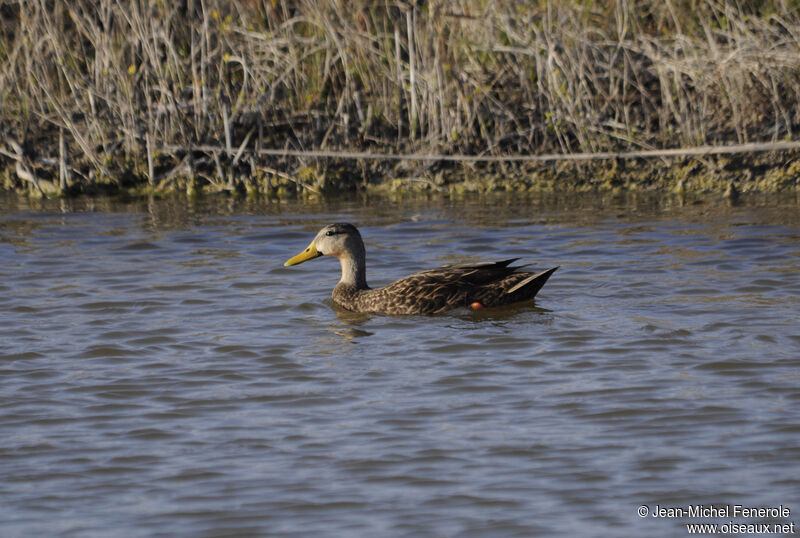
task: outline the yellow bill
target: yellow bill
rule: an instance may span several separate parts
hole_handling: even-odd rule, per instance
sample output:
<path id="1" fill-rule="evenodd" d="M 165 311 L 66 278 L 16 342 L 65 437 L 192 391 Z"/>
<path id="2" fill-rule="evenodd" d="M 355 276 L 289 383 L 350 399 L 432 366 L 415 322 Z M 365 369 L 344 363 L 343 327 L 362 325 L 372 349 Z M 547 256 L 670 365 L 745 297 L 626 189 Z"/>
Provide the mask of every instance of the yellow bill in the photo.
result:
<path id="1" fill-rule="evenodd" d="M 285 262 L 284 266 L 290 266 L 302 263 L 311 259 L 321 256 L 322 254 L 317 251 L 314 240 L 305 250 L 291 258 Z"/>

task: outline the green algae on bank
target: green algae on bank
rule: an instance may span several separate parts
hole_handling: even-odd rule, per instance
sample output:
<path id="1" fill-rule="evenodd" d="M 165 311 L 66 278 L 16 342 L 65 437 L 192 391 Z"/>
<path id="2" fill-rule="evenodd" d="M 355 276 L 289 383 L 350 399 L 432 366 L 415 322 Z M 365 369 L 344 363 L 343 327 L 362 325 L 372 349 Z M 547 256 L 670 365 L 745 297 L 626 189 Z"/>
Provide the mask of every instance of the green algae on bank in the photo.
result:
<path id="1" fill-rule="evenodd" d="M 470 163 L 393 161 L 342 159 L 321 160 L 312 165 L 298 166 L 287 159 L 281 165 L 291 173 L 282 172 L 277 165 L 261 166 L 251 159 L 248 166 L 226 171 L 204 168 L 182 169 L 165 159 L 159 163 L 156 181 L 150 182 L 142 166 L 128 162 L 120 164 L 115 172 L 103 174 L 89 169 L 68 183 L 66 189 L 60 189 L 51 169 L 38 170 L 38 186 L 19 178 L 9 162 L 0 174 L 3 189 L 37 197 L 122 194 L 135 195 L 184 193 L 189 196 L 219 192 L 275 198 L 336 195 L 358 192 L 395 194 L 425 192 L 458 195 L 472 193 L 517 192 L 637 192 L 716 193 L 729 196 L 733 193 L 783 193 L 797 191 L 800 186 L 800 151 L 778 151 L 734 155 L 652 159 L 610 159 L 587 161 L 560 161 L 549 163 Z M 222 179 L 214 173 L 220 171 L 228 177 Z"/>

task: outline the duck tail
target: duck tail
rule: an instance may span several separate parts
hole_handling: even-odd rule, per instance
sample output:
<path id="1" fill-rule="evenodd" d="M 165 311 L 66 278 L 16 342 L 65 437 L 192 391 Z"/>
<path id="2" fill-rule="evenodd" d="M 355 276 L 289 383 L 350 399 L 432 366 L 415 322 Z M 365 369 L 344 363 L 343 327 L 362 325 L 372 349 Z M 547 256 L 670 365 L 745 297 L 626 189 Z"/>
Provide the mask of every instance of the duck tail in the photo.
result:
<path id="1" fill-rule="evenodd" d="M 558 266 L 530 276 L 522 280 L 506 291 L 507 294 L 515 294 L 519 297 L 514 300 L 526 300 L 534 298 L 540 289 L 542 288 L 549 278 L 559 267 Z"/>

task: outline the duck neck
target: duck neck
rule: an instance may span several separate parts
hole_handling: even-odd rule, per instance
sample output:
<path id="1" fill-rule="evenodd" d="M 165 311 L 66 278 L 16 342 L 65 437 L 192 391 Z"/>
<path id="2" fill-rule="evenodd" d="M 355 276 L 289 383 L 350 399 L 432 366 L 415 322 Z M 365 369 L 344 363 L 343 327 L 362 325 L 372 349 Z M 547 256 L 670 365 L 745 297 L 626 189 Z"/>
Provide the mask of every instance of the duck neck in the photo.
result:
<path id="1" fill-rule="evenodd" d="M 367 289 L 365 261 L 364 257 L 348 256 L 344 256 L 340 258 L 342 274 L 339 284 L 342 285 L 352 286 L 356 289 Z"/>

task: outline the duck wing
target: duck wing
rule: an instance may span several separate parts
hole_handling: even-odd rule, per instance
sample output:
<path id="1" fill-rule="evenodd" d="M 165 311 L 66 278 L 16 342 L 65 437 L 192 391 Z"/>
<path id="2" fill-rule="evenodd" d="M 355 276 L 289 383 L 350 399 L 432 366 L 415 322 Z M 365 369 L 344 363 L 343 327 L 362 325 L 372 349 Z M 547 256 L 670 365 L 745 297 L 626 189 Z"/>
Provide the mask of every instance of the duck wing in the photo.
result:
<path id="1" fill-rule="evenodd" d="M 502 261 L 476 264 L 474 263 L 450 264 L 413 274 L 398 281 L 394 284 L 410 279 L 414 279 L 418 282 L 425 280 L 445 285 L 446 284 L 478 286 L 501 280 L 517 272 L 521 267 L 510 266 L 520 258 L 513 258 Z"/>
<path id="2" fill-rule="evenodd" d="M 362 297 L 364 304 L 370 311 L 378 311 L 397 314 L 430 314 L 442 312 L 453 308 L 469 306 L 476 301 L 485 306 L 495 306 L 532 298 L 555 269 L 550 270 L 546 276 L 518 272 L 519 268 L 511 265 L 517 258 L 489 263 L 447 265 L 407 276 L 385 287 L 371 290 Z"/>
<path id="3" fill-rule="evenodd" d="M 550 277 L 559 267 L 555 267 L 539 273 L 518 272 L 475 290 L 475 301 L 484 306 L 499 306 L 512 303 L 532 300 Z"/>

